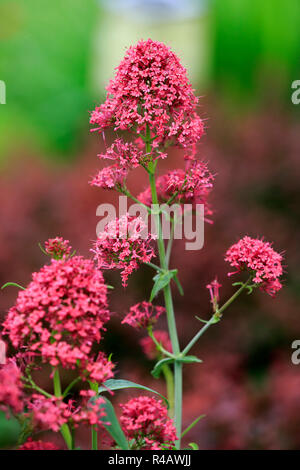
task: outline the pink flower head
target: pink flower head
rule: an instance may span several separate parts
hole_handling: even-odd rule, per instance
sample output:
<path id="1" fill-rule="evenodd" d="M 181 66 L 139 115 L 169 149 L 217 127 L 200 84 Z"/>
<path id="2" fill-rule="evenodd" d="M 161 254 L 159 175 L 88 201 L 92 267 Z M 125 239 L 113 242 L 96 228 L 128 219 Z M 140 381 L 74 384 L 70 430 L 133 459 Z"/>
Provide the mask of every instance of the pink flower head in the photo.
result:
<path id="1" fill-rule="evenodd" d="M 142 348 L 145 355 L 151 360 L 153 360 L 159 358 L 161 354 L 156 345 L 150 336 L 141 339 L 140 342 Z M 170 352 L 172 352 L 172 347 L 170 339 L 168 333 L 165 331 L 160 330 L 156 330 L 153 334 L 158 343 L 166 350 Z"/>
<path id="2" fill-rule="evenodd" d="M 50 429 L 56 432 L 60 429 L 63 424 L 69 423 L 76 427 L 77 427 L 81 424 L 90 425 L 97 425 L 99 426 L 106 422 L 104 419 L 106 415 L 105 411 L 102 405 L 106 402 L 102 397 L 96 397 L 96 392 L 89 390 L 82 390 L 80 393 L 81 401 L 77 407 L 71 399 L 68 403 L 64 403 L 61 398 L 53 397 L 49 398 L 39 394 L 33 394 L 31 401 L 28 402 L 28 408 L 33 420 L 34 425 L 43 430 Z"/>
<path id="3" fill-rule="evenodd" d="M 158 319 L 161 314 L 165 313 L 165 308 L 160 306 L 155 306 L 149 302 L 144 301 L 131 307 L 129 312 L 123 320 L 122 323 L 125 323 L 135 328 L 147 328 L 154 325 Z"/>
<path id="4" fill-rule="evenodd" d="M 69 240 L 65 240 L 61 237 L 57 237 L 52 239 L 48 239 L 45 243 L 45 250 L 47 254 L 48 254 L 55 259 L 61 259 L 65 256 L 69 255 L 71 251 L 71 247 L 69 243 Z"/>
<path id="5" fill-rule="evenodd" d="M 205 217 L 212 215 L 212 211 L 208 203 L 208 198 L 213 186 L 214 177 L 210 172 L 204 162 L 196 161 L 192 161 L 190 167 L 185 171 L 181 169 L 173 170 L 162 176 L 157 179 L 156 185 L 159 202 L 164 203 L 173 197 L 172 203 L 185 204 L 190 204 L 194 206 L 197 204 L 204 204 L 205 213 Z M 152 200 L 150 187 L 138 196 L 138 198 L 141 202 L 149 206 L 152 204 Z"/>
<path id="6" fill-rule="evenodd" d="M 26 442 L 19 447 L 18 450 L 60 450 L 57 446 L 50 442 L 40 441 L 42 440 L 34 441 L 30 438 L 28 438 Z"/>
<path id="7" fill-rule="evenodd" d="M 63 424 L 67 423 L 72 415 L 70 407 L 59 398 L 54 397 L 48 398 L 43 395 L 39 394 L 33 394 L 31 400 L 28 404 L 28 408 L 32 415 L 34 425 L 43 430 L 47 430 L 50 429 L 56 432 L 58 432 Z"/>
<path id="8" fill-rule="evenodd" d="M 104 353 L 101 352 L 95 361 L 90 360 L 86 366 L 86 370 L 87 376 L 92 382 L 102 383 L 109 379 L 113 378 L 113 370 L 115 366 L 110 360 L 108 360 Z"/>
<path id="9" fill-rule="evenodd" d="M 140 396 L 130 400 L 125 404 L 121 404 L 122 412 L 120 419 L 121 424 L 128 439 L 135 439 L 135 445 L 131 448 L 147 450 L 159 450 L 163 448 L 172 448 L 176 439 L 176 430 L 171 419 L 168 416 L 167 410 L 162 402 L 146 396 Z"/>
<path id="10" fill-rule="evenodd" d="M 9 337 L 14 347 L 23 348 L 28 352 L 35 353 L 41 356 L 43 362 L 49 363 L 53 366 L 60 364 L 66 368 L 79 368 L 82 372 L 91 359 L 92 348 L 95 343 L 99 343 L 106 324 L 110 317 L 110 313 L 107 306 L 107 289 L 101 271 L 96 269 L 92 261 L 79 256 L 58 260 L 51 260 L 51 265 L 46 265 L 38 272 L 33 274 L 31 282 L 25 290 L 19 292 L 16 303 L 9 311 L 4 324 L 4 331 Z"/>
<path id="11" fill-rule="evenodd" d="M 0 367 L 0 408 L 6 412 L 10 409 L 16 413 L 20 413 L 23 409 L 23 395 L 21 379 L 21 373 L 20 371 L 13 361 L 9 361 L 8 363 Z"/>
<path id="12" fill-rule="evenodd" d="M 146 225 L 140 217 L 132 217 L 127 214 L 118 219 L 115 219 L 107 224 L 104 231 L 99 234 L 92 251 L 94 253 L 100 269 L 121 269 L 122 285 L 126 288 L 128 277 L 134 270 L 138 269 L 140 263 L 147 263 L 155 256 L 153 247 L 151 247 L 151 243 L 154 237 L 146 231 Z"/>
<path id="13" fill-rule="evenodd" d="M 154 148 L 168 140 L 184 147 L 190 146 L 198 141 L 204 133 L 203 121 L 197 116 L 196 111 L 198 100 L 195 96 L 191 85 L 187 77 L 185 68 L 181 65 L 179 59 L 167 46 L 162 43 L 150 39 L 146 41 L 140 41 L 134 46 L 129 48 L 123 60 L 117 68 L 115 77 L 108 85 L 106 102 L 98 107 L 92 112 L 90 122 L 94 126 L 93 131 L 101 132 L 106 128 L 113 125 L 115 130 L 134 130 L 139 134 L 145 134 L 146 126 L 149 126 Z"/>
<path id="14" fill-rule="evenodd" d="M 89 390 L 82 390 L 80 393 L 81 397 L 83 397 L 83 401 L 82 405 L 73 412 L 72 417 L 72 421 L 75 427 L 81 424 L 90 425 L 95 425 L 99 427 L 104 424 L 110 424 L 104 419 L 106 415 L 104 407 L 105 401 L 103 397 L 96 396 L 96 392 Z"/>
<path id="15" fill-rule="evenodd" d="M 121 189 L 124 184 L 128 172 L 126 168 L 122 167 L 117 164 L 115 164 L 104 168 L 98 172 L 90 182 L 90 185 L 98 187 L 105 189 Z"/>
<path id="16" fill-rule="evenodd" d="M 219 303 L 219 290 L 222 286 L 218 281 L 216 277 L 211 283 L 206 286 L 206 287 L 209 291 L 211 302 L 214 306 L 215 306 L 218 301 Z"/>
<path id="17" fill-rule="evenodd" d="M 225 260 L 229 262 L 232 267 L 236 268 L 236 271 L 229 273 L 228 275 L 234 274 L 246 269 L 250 270 L 253 275 L 252 282 L 259 285 L 261 289 L 268 293 L 269 295 L 274 296 L 278 290 L 280 290 L 282 286 L 278 278 L 282 275 L 282 255 L 273 250 L 271 244 L 259 239 L 254 239 L 246 236 L 230 247 L 226 253 Z"/>
<path id="18" fill-rule="evenodd" d="M 131 168 L 135 168 L 139 166 L 141 162 L 144 163 L 145 159 L 144 152 L 140 149 L 134 144 L 129 142 L 125 142 L 122 138 L 117 138 L 109 148 L 107 148 L 105 154 L 101 154 L 98 156 L 102 159 L 114 160 L 119 166 L 127 169 Z"/>

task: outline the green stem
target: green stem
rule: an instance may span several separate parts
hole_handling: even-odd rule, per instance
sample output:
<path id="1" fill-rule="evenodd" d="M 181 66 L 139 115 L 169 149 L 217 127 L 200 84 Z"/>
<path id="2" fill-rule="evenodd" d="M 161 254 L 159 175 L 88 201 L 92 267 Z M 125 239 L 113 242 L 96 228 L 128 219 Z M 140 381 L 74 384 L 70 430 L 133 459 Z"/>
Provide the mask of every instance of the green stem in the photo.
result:
<path id="1" fill-rule="evenodd" d="M 168 267 L 169 267 L 170 259 L 172 248 L 174 237 L 175 224 L 175 220 L 173 219 L 172 218 L 171 225 L 170 238 L 168 242 L 166 253 L 166 262 Z"/>
<path id="2" fill-rule="evenodd" d="M 242 292 L 247 286 L 252 278 L 249 278 L 229 299 L 225 302 L 221 308 L 217 309 L 217 310 L 212 316 L 208 322 L 204 325 L 192 339 L 188 344 L 184 350 L 183 349 L 182 355 L 185 356 L 199 339 L 203 334 L 211 325 L 216 323 L 220 318 L 222 314 L 231 304 Z"/>
<path id="3" fill-rule="evenodd" d="M 73 445 L 72 436 L 69 427 L 65 422 L 61 427 L 60 431 L 62 435 L 69 450 L 73 450 Z M 63 397 L 62 396 L 62 391 L 61 386 L 60 377 L 58 369 L 53 369 L 53 377 L 54 391 L 54 395 L 59 398 Z"/>
<path id="4" fill-rule="evenodd" d="M 176 357 L 168 351 L 159 343 L 155 337 L 154 333 L 153 335 L 152 327 L 149 327 L 148 329 L 148 333 L 150 337 L 155 344 L 159 352 L 160 352 L 164 355 L 172 359 L 173 359 Z"/>
<path id="5" fill-rule="evenodd" d="M 63 397 L 66 397 L 71 389 L 72 389 L 74 385 L 80 381 L 81 379 L 82 378 L 78 377 L 74 379 L 66 388 L 63 393 Z"/>
<path id="6" fill-rule="evenodd" d="M 174 379 L 172 371 L 168 365 L 167 364 L 162 367 L 162 371 L 164 375 L 166 383 L 167 391 L 167 396 L 169 403 L 169 414 L 170 418 L 174 419 Z"/>
<path id="7" fill-rule="evenodd" d="M 31 377 L 32 376 L 27 376 L 29 377 L 25 377 L 22 379 L 29 383 L 22 384 L 25 388 L 29 388 L 37 391 L 41 394 L 48 398 L 52 398 L 53 396 L 41 388 L 36 384 L 35 383 Z"/>
<path id="8" fill-rule="evenodd" d="M 93 425 L 91 429 L 92 446 L 92 450 L 98 450 L 98 434 L 97 425 Z M 90 386 L 93 391 L 98 392 L 98 384 L 94 382 L 89 382 Z"/>
<path id="9" fill-rule="evenodd" d="M 124 185 L 121 189 L 120 187 L 120 192 L 128 197 L 143 207 L 149 212 L 147 213 L 151 213 L 151 208 L 150 208 L 146 205 L 133 196 L 125 186 Z"/>
<path id="10" fill-rule="evenodd" d="M 176 442 L 176 448 L 180 450 L 180 442 L 182 422 L 182 363 L 178 362 L 175 362 L 174 367 L 175 392 L 174 405 L 174 411 L 175 425 L 178 439 Z M 180 350 L 174 312 L 170 283 L 163 289 L 164 295 L 169 333 L 172 345 L 172 353 L 179 356 Z M 157 232 L 157 241 L 161 268 L 165 270 L 168 269 L 163 238 L 162 239 L 161 221 L 159 211 L 155 215 L 155 220 Z M 149 176 L 152 198 L 152 202 L 154 205 L 158 205 L 158 200 L 156 188 L 155 173 L 155 165 L 152 165 L 152 168 L 149 168 Z M 150 135 L 149 127 L 147 125 L 146 142 L 146 153 L 150 154 L 151 150 Z"/>
<path id="11" fill-rule="evenodd" d="M 210 319 L 198 332 L 192 339 L 188 344 L 184 350 L 183 349 L 182 355 L 185 356 L 199 339 L 212 324 L 216 323 L 215 317 L 215 313 Z"/>
<path id="12" fill-rule="evenodd" d="M 93 425 L 92 428 L 92 450 L 98 450 L 98 434 L 96 426 L 97 425 Z"/>
<path id="13" fill-rule="evenodd" d="M 180 450 L 181 441 L 182 423 L 182 406 L 183 394 L 182 389 L 183 381 L 182 377 L 183 367 L 181 362 L 175 362 L 174 365 L 175 390 L 175 399 L 174 397 L 175 403 L 174 405 L 175 409 L 175 424 L 177 435 L 177 440 L 175 444 L 176 449 Z"/>
<path id="14" fill-rule="evenodd" d="M 169 283 L 164 289 L 165 304 L 167 313 L 167 317 L 168 323 L 171 342 L 172 342 L 173 352 L 176 356 L 180 352 L 179 343 L 177 333 L 173 304 L 171 288 Z M 159 213 L 155 214 L 155 218 L 157 234 L 157 241 L 160 261 L 161 269 L 166 270 L 169 268 L 167 266 L 164 242 L 162 237 L 161 222 Z M 158 205 L 158 201 L 155 182 L 155 175 L 150 173 L 149 177 L 153 204 Z"/>
<path id="15" fill-rule="evenodd" d="M 147 265 L 150 267 L 151 267 L 155 270 L 159 272 L 163 272 L 163 269 L 162 269 L 158 266 L 150 262 L 144 263 Z"/>
<path id="16" fill-rule="evenodd" d="M 193 421 L 182 433 L 181 437 L 183 438 L 197 423 L 207 415 L 203 414 L 202 414 Z"/>

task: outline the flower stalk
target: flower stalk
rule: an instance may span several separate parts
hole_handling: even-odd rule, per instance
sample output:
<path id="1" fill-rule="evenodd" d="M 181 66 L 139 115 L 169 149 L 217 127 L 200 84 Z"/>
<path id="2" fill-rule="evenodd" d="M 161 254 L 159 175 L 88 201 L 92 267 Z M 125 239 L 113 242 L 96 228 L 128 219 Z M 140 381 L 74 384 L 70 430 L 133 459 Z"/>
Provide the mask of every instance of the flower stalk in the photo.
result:
<path id="1" fill-rule="evenodd" d="M 182 422 L 182 364 L 175 361 L 174 366 L 174 420 L 178 438 L 175 444 L 177 449 L 180 449 L 180 441 Z M 170 282 L 163 288 L 169 333 L 172 345 L 172 351 L 175 356 L 180 354 L 180 349 L 174 311 Z M 161 220 L 160 213 L 158 212 L 154 214 L 157 234 L 157 240 L 160 263 L 160 267 L 164 270 L 168 270 L 168 261 L 166 255 L 165 247 L 162 234 Z M 149 177 L 152 199 L 152 204 L 157 207 L 158 203 L 155 175 L 155 167 L 149 171 Z M 147 125 L 146 144 L 146 153 L 150 154 L 151 150 L 150 133 L 149 127 Z"/>
<path id="2" fill-rule="evenodd" d="M 68 450 L 72 450 L 73 448 L 73 441 L 71 433 L 69 427 L 65 422 L 61 427 L 60 431 L 68 448 Z M 54 394 L 56 397 L 61 398 L 62 396 L 62 392 L 60 378 L 59 371 L 57 368 L 53 369 L 53 376 Z"/>
<path id="3" fill-rule="evenodd" d="M 182 355 L 185 356 L 210 326 L 216 323 L 220 320 L 223 313 L 232 303 L 243 291 L 249 284 L 251 280 L 251 276 L 246 282 L 242 284 L 240 288 L 225 302 L 222 307 L 217 309 L 212 316 L 198 332 L 191 340 L 182 352 Z"/>

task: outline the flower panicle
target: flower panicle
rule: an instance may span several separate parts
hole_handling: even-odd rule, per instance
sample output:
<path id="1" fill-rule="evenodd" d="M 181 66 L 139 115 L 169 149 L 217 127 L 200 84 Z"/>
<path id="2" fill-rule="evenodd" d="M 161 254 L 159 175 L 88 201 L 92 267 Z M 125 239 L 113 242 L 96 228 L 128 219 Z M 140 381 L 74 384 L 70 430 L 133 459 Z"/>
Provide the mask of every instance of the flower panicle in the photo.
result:
<path id="1" fill-rule="evenodd" d="M 279 279 L 283 273 L 283 269 L 282 264 L 283 256 L 272 248 L 271 244 L 261 239 L 255 239 L 248 236 L 245 236 L 227 250 L 224 260 L 228 262 L 236 270 L 227 274 L 230 276 L 240 272 L 245 269 L 251 272 L 252 278 L 252 282 L 273 297 L 283 287 Z"/>

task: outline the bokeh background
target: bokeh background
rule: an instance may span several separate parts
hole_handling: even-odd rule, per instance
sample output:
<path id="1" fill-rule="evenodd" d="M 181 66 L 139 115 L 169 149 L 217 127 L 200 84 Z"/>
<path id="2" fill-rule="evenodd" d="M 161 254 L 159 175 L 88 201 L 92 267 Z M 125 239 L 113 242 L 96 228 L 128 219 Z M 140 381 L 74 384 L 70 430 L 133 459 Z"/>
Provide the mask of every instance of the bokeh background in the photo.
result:
<path id="1" fill-rule="evenodd" d="M 128 46 L 143 38 L 164 41 L 180 56 L 201 99 L 200 113 L 206 121 L 207 132 L 199 147 L 199 153 L 217 176 L 212 198 L 215 224 L 206 226 L 204 249 L 198 252 L 185 252 L 183 242 L 175 243 L 176 258 L 171 263 L 178 268 L 185 293 L 183 299 L 175 292 L 176 311 L 181 343 L 185 344 L 199 327 L 194 315 L 205 317 L 209 314 L 209 299 L 206 285 L 216 274 L 222 284 L 221 298 L 226 299 L 233 291 L 224 260 L 224 251 L 243 235 L 262 236 L 273 242 L 276 250 L 285 252 L 284 289 L 273 299 L 261 292 L 241 297 L 226 314 L 221 322 L 204 336 L 193 352 L 203 359 L 203 364 L 186 366 L 184 381 L 184 427 L 198 415 L 207 414 L 187 437 L 186 442 L 196 441 L 201 449 L 300 449 L 300 367 L 291 363 L 291 342 L 300 337 L 299 301 L 300 265 L 299 238 L 300 216 L 300 107 L 291 103 L 292 82 L 300 78 L 300 4 L 298 0 L 142 0 L 55 0 L 48 2 L 37 0 L 0 0 L 0 79 L 6 82 L 6 105 L 0 105 L 0 285 L 10 280 L 27 285 L 33 272 L 47 262 L 37 243 L 57 235 L 69 239 L 79 253 L 88 256 L 97 223 L 96 208 L 101 202 L 116 202 L 116 194 L 89 187 L 88 182 L 99 167 L 97 155 L 104 147 L 99 136 L 89 134 L 89 111 L 104 99 L 105 85 Z M 149 376 L 152 363 L 144 358 L 136 332 L 119 324 L 128 306 L 148 297 L 152 271 L 143 268 L 131 277 L 127 290 L 122 289 L 119 274 L 107 274 L 107 280 L 116 287 L 111 294 L 111 308 L 115 312 L 103 346 L 117 364 L 117 377 L 130 379 L 158 389 L 164 393 L 164 383 Z M 10 287 L 0 293 L 0 314 L 2 318 L 16 298 L 16 288 Z M 172 150 L 160 170 L 183 166 L 182 153 Z M 147 185 L 144 175 L 138 172 L 131 175 L 129 187 L 137 194 Z M 82 448 L 87 446 L 89 437 L 84 431 L 79 431 Z M 115 395 L 115 403 L 125 401 L 130 395 L 125 393 Z M 41 378 L 48 387 L 46 373 Z"/>

